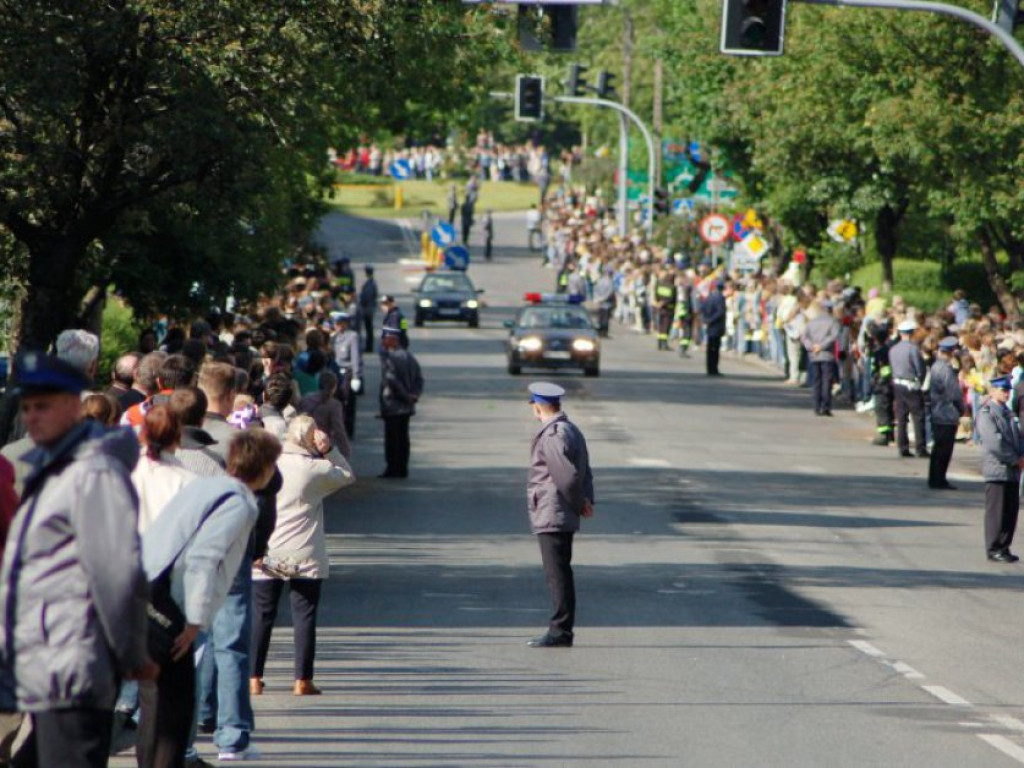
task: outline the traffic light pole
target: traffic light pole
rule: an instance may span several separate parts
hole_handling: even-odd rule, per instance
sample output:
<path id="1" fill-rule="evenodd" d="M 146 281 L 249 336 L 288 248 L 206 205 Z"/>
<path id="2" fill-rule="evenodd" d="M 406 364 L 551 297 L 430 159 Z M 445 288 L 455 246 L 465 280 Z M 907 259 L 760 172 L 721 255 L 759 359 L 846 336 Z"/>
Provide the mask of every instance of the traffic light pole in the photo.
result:
<path id="1" fill-rule="evenodd" d="M 621 238 L 625 238 L 628 233 L 628 190 L 629 144 L 628 135 L 629 125 L 628 118 L 620 113 L 619 118 L 620 127 L 618 189 L 617 194 L 618 199 L 617 210 L 618 231 Z"/>
<path id="2" fill-rule="evenodd" d="M 1010 33 L 997 24 L 981 15 L 963 7 L 925 0 L 798 0 L 805 3 L 837 6 L 927 12 L 955 17 L 979 27 L 998 39 L 1017 60 L 1020 65 L 1024 68 L 1024 49 Z"/>
<path id="3" fill-rule="evenodd" d="M 648 129 L 641 119 L 628 108 L 617 102 L 601 98 L 566 96 L 556 96 L 554 102 L 580 104 L 610 108 L 615 110 L 625 119 L 631 120 L 640 130 L 643 135 L 647 145 L 649 160 L 648 193 L 650 209 L 645 228 L 649 239 L 653 237 L 655 187 L 656 157 L 653 139 Z M 625 125 L 623 121 L 620 139 L 620 146 L 626 145 L 623 140 L 626 135 Z M 620 204 L 625 187 L 625 183 L 620 186 Z M 619 210 L 623 221 L 619 224 L 621 233 L 625 218 Z M 629 166 L 620 159 L 620 172 L 623 165 Z M 625 182 L 624 176 L 621 181 Z"/>

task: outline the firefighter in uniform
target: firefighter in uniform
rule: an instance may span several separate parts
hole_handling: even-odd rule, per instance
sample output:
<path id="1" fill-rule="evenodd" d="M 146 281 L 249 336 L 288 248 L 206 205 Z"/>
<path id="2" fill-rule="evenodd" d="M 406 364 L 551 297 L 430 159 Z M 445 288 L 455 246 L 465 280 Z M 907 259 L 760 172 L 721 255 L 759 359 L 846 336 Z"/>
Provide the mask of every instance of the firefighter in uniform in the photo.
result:
<path id="1" fill-rule="evenodd" d="M 355 276 L 350 264 L 350 259 L 346 256 L 342 256 L 335 264 L 333 269 L 335 280 L 335 292 L 338 294 L 350 295 L 355 293 Z"/>
<path id="2" fill-rule="evenodd" d="M 689 357 L 689 348 L 692 342 L 693 331 L 692 294 L 690 283 L 686 276 L 682 275 L 676 280 L 676 290 L 675 321 L 679 335 L 678 350 L 681 357 Z"/>
<path id="3" fill-rule="evenodd" d="M 393 295 L 383 294 L 380 301 L 384 316 L 383 325 L 398 331 L 400 344 L 403 349 L 408 349 L 409 345 L 408 330 L 408 322 L 401 310 L 398 306 Z"/>
<path id="4" fill-rule="evenodd" d="M 892 370 L 897 434 L 897 441 L 901 456 L 906 457 L 912 456 L 909 445 L 908 428 L 908 419 L 912 417 L 914 425 L 916 456 L 927 459 L 929 455 L 926 447 L 924 398 L 923 387 L 926 371 L 925 362 L 918 346 L 911 341 L 911 336 L 917 328 L 917 323 L 913 320 L 906 320 L 897 327 L 901 340 L 893 346 L 889 353 L 889 359 Z"/>
<path id="5" fill-rule="evenodd" d="M 894 421 L 893 398 L 892 369 L 889 362 L 890 341 L 888 324 L 883 324 L 873 329 L 871 337 L 871 352 L 872 390 L 876 422 L 876 435 L 873 441 L 873 445 L 888 446 L 894 441 Z"/>
<path id="6" fill-rule="evenodd" d="M 675 318 L 676 308 L 676 289 L 672 273 L 669 269 L 664 268 L 659 271 L 655 286 L 654 305 L 656 309 L 657 325 L 657 350 L 666 352 L 669 348 L 668 344 L 670 329 Z"/>
<path id="7" fill-rule="evenodd" d="M 356 413 L 356 397 L 362 390 L 363 371 L 360 339 L 358 333 L 351 328 L 351 315 L 345 311 L 332 314 L 335 330 L 332 342 L 333 360 L 339 383 L 337 395 L 344 407 L 344 423 L 346 432 L 349 438 L 354 437 L 354 432 Z"/>

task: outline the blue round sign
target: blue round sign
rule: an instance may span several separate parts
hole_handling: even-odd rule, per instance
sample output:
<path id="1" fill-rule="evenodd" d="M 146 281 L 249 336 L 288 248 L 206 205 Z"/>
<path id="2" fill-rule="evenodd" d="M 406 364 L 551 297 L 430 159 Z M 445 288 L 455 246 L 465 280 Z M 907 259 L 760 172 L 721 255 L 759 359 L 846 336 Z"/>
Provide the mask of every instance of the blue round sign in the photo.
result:
<path id="1" fill-rule="evenodd" d="M 459 245 L 455 245 L 446 250 L 444 256 L 444 263 L 446 267 L 453 270 L 464 271 L 468 268 L 470 260 L 470 253 L 466 247 Z"/>
<path id="2" fill-rule="evenodd" d="M 411 167 L 409 161 L 406 159 L 402 158 L 394 161 L 390 167 L 390 172 L 392 177 L 399 180 L 403 180 L 408 179 L 411 175 Z"/>
<path id="3" fill-rule="evenodd" d="M 456 242 L 457 236 L 455 228 L 446 222 L 440 222 L 433 227 L 431 234 L 431 238 L 438 247 L 445 248 L 452 245 Z"/>

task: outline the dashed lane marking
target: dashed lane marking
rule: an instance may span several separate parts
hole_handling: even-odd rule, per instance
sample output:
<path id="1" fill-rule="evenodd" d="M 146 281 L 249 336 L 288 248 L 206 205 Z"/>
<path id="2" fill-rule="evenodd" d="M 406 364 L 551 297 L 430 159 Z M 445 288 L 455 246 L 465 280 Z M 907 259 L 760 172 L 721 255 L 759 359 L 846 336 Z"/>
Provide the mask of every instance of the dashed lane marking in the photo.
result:
<path id="1" fill-rule="evenodd" d="M 921 686 L 923 690 L 947 704 L 955 706 L 963 706 L 968 707 L 973 706 L 970 702 L 947 688 L 943 686 L 928 685 Z"/>
<path id="2" fill-rule="evenodd" d="M 993 747 L 1019 762 L 1024 764 L 1024 748 L 1006 738 L 1005 736 L 994 734 L 978 734 L 978 737 Z"/>
<path id="3" fill-rule="evenodd" d="M 667 468 L 671 467 L 671 463 L 667 460 L 655 458 L 633 457 L 629 459 L 629 464 L 639 467 L 652 468 Z"/>
<path id="4" fill-rule="evenodd" d="M 926 676 L 907 664 L 901 661 L 891 662 L 892 669 L 908 679 L 922 679 Z"/>
<path id="5" fill-rule="evenodd" d="M 1011 730 L 1021 731 L 1024 732 L 1024 721 L 1014 717 L 1006 715 L 996 715 L 992 717 L 993 721 Z"/>
<path id="6" fill-rule="evenodd" d="M 885 655 L 882 651 L 867 641 L 859 640 L 848 640 L 848 643 L 853 647 L 868 655 L 879 659 Z"/>

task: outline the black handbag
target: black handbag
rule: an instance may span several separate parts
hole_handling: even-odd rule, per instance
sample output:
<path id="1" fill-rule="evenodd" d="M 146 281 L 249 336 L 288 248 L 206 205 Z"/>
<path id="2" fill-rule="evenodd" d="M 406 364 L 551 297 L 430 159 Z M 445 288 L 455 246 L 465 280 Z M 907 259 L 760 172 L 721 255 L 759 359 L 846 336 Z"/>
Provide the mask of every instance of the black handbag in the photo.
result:
<path id="1" fill-rule="evenodd" d="M 178 559 L 192 541 L 209 517 L 231 494 L 225 494 L 214 502 L 203 515 L 195 529 L 182 545 L 176 555 L 161 573 L 149 583 L 150 596 L 147 608 L 148 625 L 147 648 L 150 658 L 161 667 L 171 664 L 174 643 L 186 627 L 186 618 L 184 612 L 171 595 L 171 574 Z"/>

